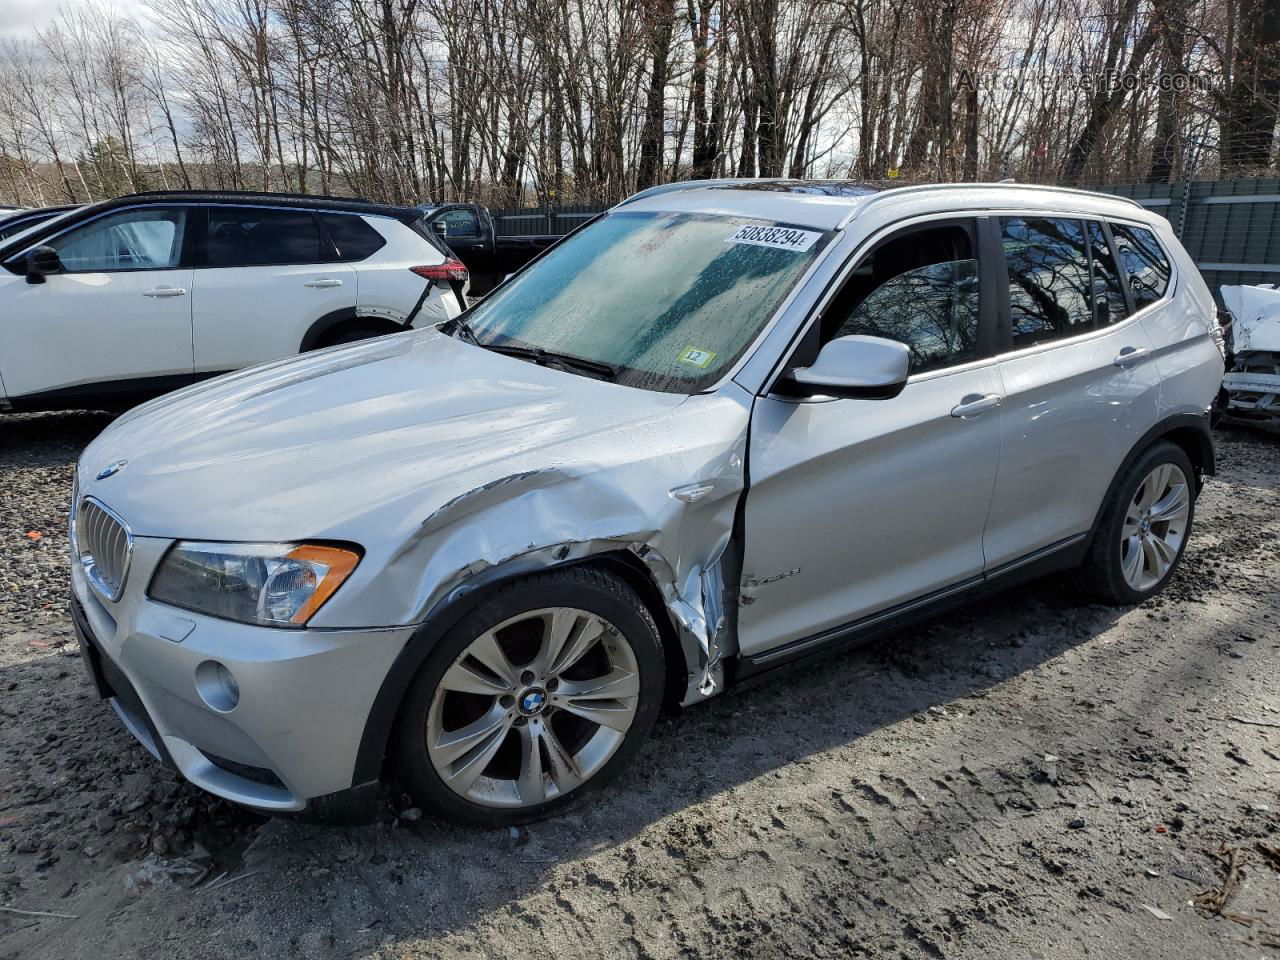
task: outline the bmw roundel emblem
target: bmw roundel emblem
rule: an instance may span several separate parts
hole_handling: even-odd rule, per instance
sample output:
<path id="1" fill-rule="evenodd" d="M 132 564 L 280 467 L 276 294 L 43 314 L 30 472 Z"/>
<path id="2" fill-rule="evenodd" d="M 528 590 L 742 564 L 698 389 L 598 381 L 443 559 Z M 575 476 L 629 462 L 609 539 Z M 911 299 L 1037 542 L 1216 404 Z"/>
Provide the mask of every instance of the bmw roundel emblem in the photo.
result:
<path id="1" fill-rule="evenodd" d="M 541 690 L 530 690 L 522 697 L 520 705 L 523 712 L 530 714 L 535 713 L 545 704 L 546 696 Z"/>
<path id="2" fill-rule="evenodd" d="M 104 480 L 120 472 L 128 463 L 128 459 L 122 459 L 111 464 L 103 468 L 96 476 L 96 480 Z"/>

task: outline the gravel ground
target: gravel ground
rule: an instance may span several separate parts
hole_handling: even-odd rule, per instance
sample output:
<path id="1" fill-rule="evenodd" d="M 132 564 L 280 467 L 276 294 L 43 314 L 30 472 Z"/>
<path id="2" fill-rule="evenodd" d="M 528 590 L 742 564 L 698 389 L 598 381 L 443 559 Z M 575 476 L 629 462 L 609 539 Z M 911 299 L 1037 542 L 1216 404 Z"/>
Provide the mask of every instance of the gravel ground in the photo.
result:
<path id="1" fill-rule="evenodd" d="M 464 957 L 853 957 L 1280 957 L 1280 690 L 1280 440 L 1237 428 L 1220 434 L 1220 476 L 1205 489 L 1188 557 L 1165 595 L 1132 610 L 1079 606 L 1058 580 L 1039 581 L 825 663 L 664 719 L 639 763 L 593 803 L 566 817 L 513 832 L 451 828 L 423 817 L 389 788 L 374 826 L 334 829 L 259 818 L 201 794 L 158 767 L 93 696 L 76 656 L 66 603 L 66 508 L 73 456 L 107 419 L 83 414 L 0 419 L 0 907 L 0 957 Z"/>

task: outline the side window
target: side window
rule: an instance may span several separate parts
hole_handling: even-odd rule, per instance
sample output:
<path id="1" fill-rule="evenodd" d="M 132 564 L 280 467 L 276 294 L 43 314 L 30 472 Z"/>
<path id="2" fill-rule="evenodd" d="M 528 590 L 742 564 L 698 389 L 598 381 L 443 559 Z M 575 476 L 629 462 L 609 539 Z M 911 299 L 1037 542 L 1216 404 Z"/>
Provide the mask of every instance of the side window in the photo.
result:
<path id="1" fill-rule="evenodd" d="M 57 252 L 65 270 L 74 273 L 131 270 L 166 269 L 178 267 L 181 256 L 186 210 L 171 208 L 145 208 L 123 211 L 102 217 L 48 242 Z"/>
<path id="2" fill-rule="evenodd" d="M 1096 326 L 1102 327 L 1118 322 L 1128 315 L 1121 279 L 1101 224 L 1095 221 L 1087 221 L 1087 230 L 1093 266 L 1093 306 Z"/>
<path id="3" fill-rule="evenodd" d="M 319 263 L 332 257 L 324 257 L 320 231 L 311 212 L 247 207 L 241 208 L 209 207 L 207 247 L 207 265 L 213 267 L 251 266 Z"/>
<path id="4" fill-rule="evenodd" d="M 478 224 L 475 214 L 471 211 L 463 209 L 453 209 L 442 214 L 436 219 L 447 224 L 447 239 L 468 238 L 477 238 L 480 233 Z"/>
<path id="5" fill-rule="evenodd" d="M 976 358 L 979 323 L 979 276 L 973 231 L 969 221 L 909 230 L 883 242 L 861 261 L 822 317 L 821 342 L 844 336 L 867 335 L 896 340 L 907 345 L 911 355 L 910 369 L 913 373 L 954 365 Z"/>
<path id="6" fill-rule="evenodd" d="M 1014 349 L 1075 335 L 1093 329 L 1090 266 L 1082 223 L 1075 219 L 1001 218 L 1003 247 L 1009 276 L 1012 337 Z"/>
<path id="7" fill-rule="evenodd" d="M 337 247 L 339 259 L 346 261 L 358 261 L 367 258 L 386 244 L 385 238 L 380 234 L 360 216 L 347 214 L 321 214 L 321 219 L 330 236 Z"/>
<path id="8" fill-rule="evenodd" d="M 1171 265 L 1151 230 L 1140 227 L 1111 223 L 1110 227 L 1115 241 L 1121 266 L 1127 275 L 1134 300 L 1135 309 L 1140 309 L 1161 299 L 1167 290 L 1171 277 Z"/>

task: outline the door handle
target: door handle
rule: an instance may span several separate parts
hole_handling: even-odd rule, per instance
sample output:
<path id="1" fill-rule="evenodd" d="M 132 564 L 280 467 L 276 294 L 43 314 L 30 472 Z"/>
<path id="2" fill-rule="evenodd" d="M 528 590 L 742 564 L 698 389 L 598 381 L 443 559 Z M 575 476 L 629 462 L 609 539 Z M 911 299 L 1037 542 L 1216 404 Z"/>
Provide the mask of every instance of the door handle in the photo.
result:
<path id="1" fill-rule="evenodd" d="M 144 296 L 152 298 L 162 298 L 184 296 L 187 292 L 185 288 L 165 287 L 157 287 L 143 293 Z"/>
<path id="2" fill-rule="evenodd" d="M 949 412 L 953 418 L 965 419 L 980 415 L 985 412 L 1000 407 L 1003 398 L 998 394 L 987 394 L 983 395 L 971 394 L 966 396 Z"/>
<path id="3" fill-rule="evenodd" d="M 1145 348 L 1124 347 L 1112 362 L 1116 367 L 1126 367 L 1139 361 L 1149 355 L 1150 350 Z"/>
<path id="4" fill-rule="evenodd" d="M 311 288 L 327 288 L 342 286 L 342 280 L 331 278 L 317 278 L 305 283 L 304 286 Z"/>

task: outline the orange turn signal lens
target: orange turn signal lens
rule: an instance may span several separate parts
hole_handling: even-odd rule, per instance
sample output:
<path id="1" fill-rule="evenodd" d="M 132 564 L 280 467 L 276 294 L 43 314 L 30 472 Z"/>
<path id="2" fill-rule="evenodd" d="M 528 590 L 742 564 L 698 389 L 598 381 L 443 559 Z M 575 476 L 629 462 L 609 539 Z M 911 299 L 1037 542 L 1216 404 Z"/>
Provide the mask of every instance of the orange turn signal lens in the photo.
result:
<path id="1" fill-rule="evenodd" d="M 309 620 L 343 583 L 359 563 L 360 555 L 351 550 L 332 546 L 309 544 L 303 544 L 290 551 L 287 556 L 292 559 L 325 567 L 325 571 L 320 577 L 313 593 L 291 618 L 291 623 L 306 624 Z"/>

